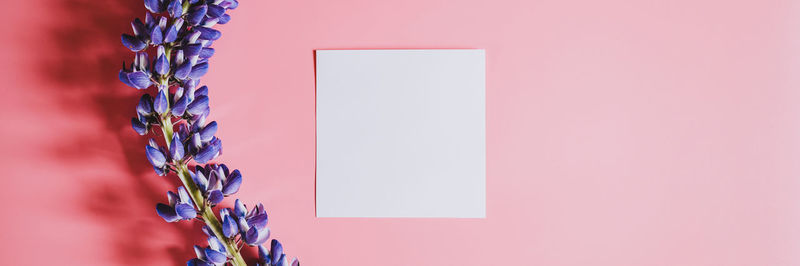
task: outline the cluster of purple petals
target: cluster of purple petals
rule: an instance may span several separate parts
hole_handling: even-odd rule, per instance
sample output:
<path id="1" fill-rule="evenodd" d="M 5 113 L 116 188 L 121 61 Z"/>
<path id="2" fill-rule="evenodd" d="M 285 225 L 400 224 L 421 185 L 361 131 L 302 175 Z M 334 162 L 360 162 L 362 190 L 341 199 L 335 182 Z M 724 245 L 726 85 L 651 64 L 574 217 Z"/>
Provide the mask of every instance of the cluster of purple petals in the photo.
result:
<path id="1" fill-rule="evenodd" d="M 156 207 L 157 214 L 168 222 L 198 219 L 205 208 L 213 208 L 238 191 L 242 183 L 242 173 L 238 170 L 230 171 L 226 165 L 208 163 L 222 154 L 222 141 L 215 135 L 219 126 L 216 121 L 206 122 L 210 112 L 208 86 L 199 86 L 200 80 L 208 71 L 210 58 L 214 55 L 213 42 L 221 37 L 221 32 L 211 27 L 229 22 L 231 18 L 226 12 L 238 6 L 238 0 L 143 0 L 147 11 L 144 21 L 137 18 L 131 24 L 133 34 L 122 34 L 121 39 L 123 45 L 136 54 L 131 64 L 123 64 L 118 76 L 121 82 L 140 91 L 151 87 L 155 88 L 155 94 L 143 93 L 136 108 L 136 116 L 131 119 L 132 129 L 143 136 L 153 132 L 154 127 L 159 127 L 165 136 L 171 134 L 171 139 L 165 139 L 163 145 L 151 138 L 145 149 L 146 156 L 158 175 L 165 176 L 171 172 L 189 174 L 191 183 L 177 188 L 177 192 L 167 191 L 168 203 L 159 203 Z M 258 265 L 269 266 L 300 266 L 296 258 L 288 262 L 280 242 L 272 238 L 269 249 L 263 245 L 269 240 L 268 215 L 260 203 L 249 209 L 237 198 L 232 208 L 219 209 L 219 219 L 223 236 L 214 234 L 207 224 L 203 227 L 207 237 L 208 246 L 195 246 L 197 257 L 188 261 L 186 265 L 224 265 L 231 262 L 232 254 L 239 250 L 227 250 L 225 242 L 259 247 Z M 194 191 L 202 196 L 202 202 L 195 202 L 192 197 Z"/>

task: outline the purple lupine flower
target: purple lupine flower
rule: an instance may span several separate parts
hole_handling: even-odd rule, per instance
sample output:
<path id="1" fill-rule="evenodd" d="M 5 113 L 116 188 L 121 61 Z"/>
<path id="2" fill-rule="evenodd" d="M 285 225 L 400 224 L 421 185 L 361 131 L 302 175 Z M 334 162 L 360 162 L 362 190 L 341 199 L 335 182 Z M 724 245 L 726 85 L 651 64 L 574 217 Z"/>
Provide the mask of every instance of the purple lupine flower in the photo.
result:
<path id="1" fill-rule="evenodd" d="M 159 149 L 155 147 L 149 145 L 147 146 L 146 147 L 146 154 L 148 159 L 153 166 L 159 168 L 163 168 L 166 164 L 166 157 L 164 153 Z"/>
<path id="2" fill-rule="evenodd" d="M 241 187 L 242 181 L 242 176 L 239 171 L 238 169 L 233 171 L 224 181 L 223 179 L 223 185 L 222 192 L 225 196 L 229 196 L 238 192 L 240 185 Z"/>
<path id="3" fill-rule="evenodd" d="M 205 126 L 199 131 L 201 141 L 209 141 L 213 138 L 217 131 L 218 126 L 217 125 L 216 121 L 212 121 Z"/>
<path id="4" fill-rule="evenodd" d="M 189 97 L 186 95 L 184 95 L 178 99 L 174 104 L 171 111 L 172 115 L 178 117 L 182 117 L 186 110 L 188 106 Z"/>
<path id="5" fill-rule="evenodd" d="M 239 234 L 239 228 L 237 223 L 232 215 L 232 210 L 229 208 L 220 210 L 220 215 L 222 222 L 222 226 L 224 237 L 231 238 L 238 234 Z"/>
<path id="6" fill-rule="evenodd" d="M 197 258 L 190 260 L 186 265 L 220 265 L 226 262 L 229 254 L 226 249 L 223 243 L 215 236 L 210 235 L 207 240 L 208 246 L 204 248 L 195 244 L 194 249 L 195 253 L 197 256 Z"/>
<path id="7" fill-rule="evenodd" d="M 208 71 L 209 67 L 208 63 L 204 62 L 200 63 L 197 63 L 199 64 L 193 66 L 192 69 L 189 74 L 189 78 L 196 79 L 197 79 L 205 75 Z"/>
<path id="8" fill-rule="evenodd" d="M 132 51 L 137 52 L 142 50 L 146 48 L 147 47 L 147 43 L 143 41 L 139 38 L 135 36 L 127 35 L 129 34 L 123 34 L 121 37 L 121 41 L 123 45 Z"/>
<path id="9" fill-rule="evenodd" d="M 137 71 L 132 68 L 128 70 L 123 62 L 123 67 L 119 74 L 119 79 L 125 84 L 131 87 L 138 89 L 145 89 L 152 85 L 152 82 L 148 73 L 141 71 Z"/>
<path id="10" fill-rule="evenodd" d="M 131 120 L 132 128 L 140 135 L 144 135 L 147 133 L 148 129 L 148 125 L 139 118 L 134 116 Z"/>
<path id="11" fill-rule="evenodd" d="M 205 95 L 201 95 L 198 97 L 196 96 L 194 100 L 187 106 L 187 110 L 186 111 L 191 114 L 196 115 L 202 114 L 204 112 L 209 108 L 209 100 L 207 96 Z"/>
<path id="12" fill-rule="evenodd" d="M 178 187 L 177 192 L 167 192 L 169 204 L 160 203 L 156 205 L 156 213 L 167 222 L 198 219 L 207 223 L 201 228 L 208 237 L 208 245 L 204 247 L 195 246 L 197 257 L 189 260 L 186 265 L 246 265 L 237 247 L 243 244 L 259 247 L 260 255 L 259 265 L 288 266 L 287 260 L 279 241 L 273 240 L 268 251 L 263 245 L 269 238 L 268 217 L 263 205 L 259 203 L 249 212 L 238 198 L 233 207 L 219 210 L 219 219 L 211 219 L 208 212 L 227 197 L 237 193 L 242 183 L 242 173 L 238 170 L 230 171 L 225 164 L 206 164 L 222 154 L 222 142 L 216 135 L 219 126 L 216 121 L 205 123 L 210 113 L 208 87 L 199 85 L 199 79 L 208 73 L 210 59 L 216 51 L 210 46 L 223 35 L 212 26 L 229 23 L 231 17 L 227 12 L 238 7 L 238 0 L 143 0 L 146 10 L 144 21 L 135 18 L 131 23 L 132 33 L 121 34 L 122 45 L 136 54 L 130 66 L 124 63 L 118 74 L 120 81 L 128 86 L 141 90 L 156 87 L 155 94 L 144 93 L 136 107 L 136 116 L 131 118 L 131 126 L 137 134 L 146 135 L 156 126 L 161 129 L 165 147 L 151 139 L 145 149 L 145 155 L 157 174 L 163 176 L 173 171 L 180 176 L 183 186 Z M 152 58 L 144 51 L 153 47 L 157 53 Z M 296 258 L 291 265 L 299 266 Z M 190 168 L 192 161 L 197 164 Z"/>
<path id="13" fill-rule="evenodd" d="M 223 263 L 227 261 L 227 252 L 224 246 L 219 239 L 214 236 L 210 236 L 208 239 L 209 246 L 205 248 L 205 255 L 209 262 L 217 264 Z"/>
<path id="14" fill-rule="evenodd" d="M 144 0 L 145 7 L 151 12 L 154 13 L 159 13 L 163 11 L 163 5 L 162 1 L 158 0 Z"/>
<path id="15" fill-rule="evenodd" d="M 170 152 L 170 155 L 173 160 L 182 160 L 184 157 L 185 153 L 185 149 L 182 142 L 183 142 L 179 134 L 174 134 L 169 148 Z"/>
<path id="16" fill-rule="evenodd" d="M 182 186 L 178 188 L 178 194 L 168 190 L 167 196 L 168 194 L 169 205 L 161 203 L 157 204 L 156 208 L 158 215 L 168 222 L 175 222 L 181 220 L 189 220 L 194 218 L 197 216 L 197 212 L 194 207 L 193 203 L 186 189 Z"/>
<path id="17" fill-rule="evenodd" d="M 271 242 L 269 250 L 262 245 L 258 245 L 258 261 L 256 265 L 271 266 L 299 266 L 299 262 L 295 257 L 290 264 L 287 259 L 283 252 L 283 248 L 281 244 L 278 240 L 274 239 Z"/>
<path id="18" fill-rule="evenodd" d="M 167 7 L 167 9 L 171 17 L 175 17 L 175 18 L 179 17 L 183 14 L 182 1 L 178 0 L 173 0 L 171 1 L 170 1 Z"/>
<path id="19" fill-rule="evenodd" d="M 158 114 L 162 114 L 166 112 L 169 107 L 169 105 L 167 93 L 165 90 L 160 90 L 154 100 L 154 104 L 153 105 L 154 109 Z"/>
<path id="20" fill-rule="evenodd" d="M 146 116 L 152 114 L 153 110 L 152 104 L 153 106 L 152 97 L 148 94 L 144 94 L 140 99 L 139 103 L 136 108 L 138 114 Z"/>
<path id="21" fill-rule="evenodd" d="M 200 190 L 207 199 L 210 205 L 214 206 L 223 200 L 227 196 L 233 195 L 241 184 L 242 180 L 241 174 L 237 168 L 232 174 L 224 164 L 216 165 L 207 164 L 205 167 L 197 166 L 195 168 L 195 172 L 190 174 Z"/>
<path id="22" fill-rule="evenodd" d="M 164 34 L 164 41 L 170 43 L 175 42 L 178 36 L 178 34 L 184 22 L 182 18 L 177 18 L 168 28 L 167 26 L 166 31 Z"/>
<path id="23" fill-rule="evenodd" d="M 251 210 L 247 212 L 246 207 L 241 201 L 237 199 L 234 206 L 234 213 L 237 217 L 240 230 L 242 233 L 243 239 L 245 243 L 252 246 L 256 246 L 264 243 L 269 238 L 270 232 L 269 228 L 267 226 L 268 220 L 268 216 L 262 204 L 258 204 Z"/>
<path id="24" fill-rule="evenodd" d="M 154 63 L 153 64 L 155 72 L 160 75 L 164 75 L 168 73 L 170 68 L 169 63 L 169 61 L 166 56 L 165 51 L 165 47 L 160 45 L 157 50 L 157 56 Z"/>
<path id="25" fill-rule="evenodd" d="M 197 25 L 200 24 L 206 15 L 208 9 L 207 5 L 197 5 L 192 8 L 189 12 L 187 19 L 188 22 L 193 25 Z"/>

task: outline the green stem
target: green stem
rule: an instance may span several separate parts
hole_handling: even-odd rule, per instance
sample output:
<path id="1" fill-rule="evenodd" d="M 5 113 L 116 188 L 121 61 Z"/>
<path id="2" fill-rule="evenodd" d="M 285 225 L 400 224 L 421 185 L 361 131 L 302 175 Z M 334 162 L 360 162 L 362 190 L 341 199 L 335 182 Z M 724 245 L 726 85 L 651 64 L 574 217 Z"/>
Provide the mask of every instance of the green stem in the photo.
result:
<path id="1" fill-rule="evenodd" d="M 234 266 L 245 266 L 247 265 L 240 253 L 238 248 L 233 240 L 225 237 L 222 230 L 222 226 L 219 220 L 210 206 L 206 206 L 203 194 L 191 178 L 186 161 L 181 160 L 172 160 L 176 167 L 177 175 L 189 193 L 198 210 L 200 210 L 202 219 L 209 227 L 216 237 L 224 244 L 227 251 L 232 257 L 230 263 Z M 173 135 L 173 127 L 170 114 L 168 109 L 161 121 L 161 127 L 168 149 Z"/>

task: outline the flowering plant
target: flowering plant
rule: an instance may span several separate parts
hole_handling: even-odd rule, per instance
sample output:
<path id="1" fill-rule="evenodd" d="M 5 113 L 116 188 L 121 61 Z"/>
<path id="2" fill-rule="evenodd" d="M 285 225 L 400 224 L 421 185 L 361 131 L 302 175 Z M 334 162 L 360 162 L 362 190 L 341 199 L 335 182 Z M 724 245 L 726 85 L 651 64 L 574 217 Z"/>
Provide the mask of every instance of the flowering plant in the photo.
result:
<path id="1" fill-rule="evenodd" d="M 177 192 L 167 191 L 168 204 L 159 203 L 156 207 L 157 214 L 168 222 L 197 219 L 204 222 L 203 231 L 207 236 L 208 246 L 194 246 L 197 257 L 189 260 L 186 265 L 247 265 L 240 252 L 244 244 L 257 247 L 259 256 L 256 265 L 273 266 L 286 266 L 290 264 L 279 241 L 272 239 L 268 250 L 264 245 L 269 238 L 268 217 L 262 204 L 257 204 L 249 211 L 241 201 L 236 198 L 233 208 L 218 208 L 219 217 L 213 208 L 238 191 L 242 183 L 242 173 L 238 170 L 231 171 L 225 164 L 208 163 L 222 153 L 221 140 L 215 136 L 218 125 L 215 121 L 205 123 L 210 111 L 209 105 L 208 86 L 199 86 L 199 79 L 208 72 L 209 62 L 215 51 L 210 45 L 222 35 L 211 26 L 228 23 L 231 17 L 226 12 L 238 6 L 238 0 L 143 0 L 147 11 L 143 22 L 138 18 L 132 21 L 133 35 L 122 34 L 121 38 L 123 45 L 135 53 L 134 61 L 128 67 L 124 62 L 118 78 L 128 86 L 141 90 L 156 87 L 155 96 L 145 93 L 141 98 L 136 108 L 137 115 L 131 121 L 133 129 L 140 135 L 157 134 L 152 128 L 159 127 L 164 140 L 164 147 L 151 138 L 145 149 L 146 156 L 157 174 L 163 177 L 174 172 L 184 185 L 177 188 Z M 291 266 L 299 266 L 297 259 L 292 259 Z M 146 50 L 155 51 L 155 56 L 149 57 Z"/>

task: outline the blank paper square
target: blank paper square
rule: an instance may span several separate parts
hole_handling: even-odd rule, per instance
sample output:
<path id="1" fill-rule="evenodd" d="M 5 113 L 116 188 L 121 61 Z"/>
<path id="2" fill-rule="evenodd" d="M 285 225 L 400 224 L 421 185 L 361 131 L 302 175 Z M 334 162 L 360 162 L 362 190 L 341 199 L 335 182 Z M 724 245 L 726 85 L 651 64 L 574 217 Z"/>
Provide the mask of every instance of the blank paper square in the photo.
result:
<path id="1" fill-rule="evenodd" d="M 485 218 L 485 51 L 476 49 L 452 50 L 316 50 L 317 102 L 317 139 L 316 208 L 318 217 L 434 217 Z"/>

